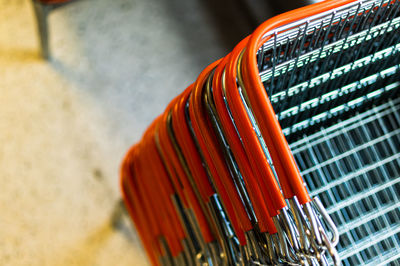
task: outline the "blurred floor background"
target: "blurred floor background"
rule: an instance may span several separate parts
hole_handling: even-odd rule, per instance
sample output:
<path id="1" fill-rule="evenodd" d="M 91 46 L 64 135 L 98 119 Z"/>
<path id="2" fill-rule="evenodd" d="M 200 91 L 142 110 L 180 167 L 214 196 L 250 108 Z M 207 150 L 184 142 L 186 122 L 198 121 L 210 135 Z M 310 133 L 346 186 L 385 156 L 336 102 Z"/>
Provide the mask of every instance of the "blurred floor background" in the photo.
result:
<path id="1" fill-rule="evenodd" d="M 112 217 L 120 196 L 118 180 L 119 165 L 128 147 L 138 140 L 146 127 L 165 107 L 170 100 L 192 82 L 203 68 L 232 49 L 237 42 L 251 32 L 257 24 L 272 14 L 262 1 L 250 1 L 247 7 L 241 1 L 117 0 L 80 0 L 55 11 L 50 14 L 50 43 L 52 58 L 48 63 L 39 57 L 38 39 L 32 6 L 30 0 L 0 0 L 0 265 L 148 265 L 147 261 L 134 230 L 127 222 L 122 226 L 112 227 Z"/>

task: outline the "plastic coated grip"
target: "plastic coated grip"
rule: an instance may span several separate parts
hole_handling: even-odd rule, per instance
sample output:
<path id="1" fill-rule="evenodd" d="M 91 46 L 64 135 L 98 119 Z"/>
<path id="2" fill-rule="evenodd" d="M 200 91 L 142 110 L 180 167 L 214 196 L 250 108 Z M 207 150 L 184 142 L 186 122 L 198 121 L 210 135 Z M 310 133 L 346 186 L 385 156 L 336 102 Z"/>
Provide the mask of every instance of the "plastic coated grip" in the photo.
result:
<path id="1" fill-rule="evenodd" d="M 218 116 L 220 120 L 226 139 L 235 158 L 246 185 L 258 222 L 261 232 L 268 232 L 273 233 L 277 231 L 271 217 L 278 214 L 272 204 L 272 200 L 269 195 L 269 193 L 261 193 L 261 187 L 255 176 L 258 172 L 257 170 L 253 170 L 237 133 L 226 106 L 223 98 L 222 83 L 223 73 L 228 57 L 225 58 L 215 70 L 213 81 L 213 93 L 215 105 L 218 112 Z"/>
<path id="2" fill-rule="evenodd" d="M 238 130 L 242 140 L 244 148 L 248 156 L 252 168 L 259 172 L 258 176 L 260 177 L 261 188 L 264 193 L 268 193 L 272 200 L 275 211 L 278 211 L 287 206 L 280 192 L 279 186 L 277 182 L 256 134 L 254 130 L 251 122 L 243 103 L 239 93 L 236 81 L 237 79 L 237 66 L 238 58 L 242 50 L 246 43 L 247 39 L 245 39 L 235 47 L 231 54 L 228 62 L 227 63 L 225 75 L 226 97 L 228 103 Z M 271 213 L 272 217 L 278 213 Z"/>
<path id="3" fill-rule="evenodd" d="M 149 222 L 147 218 L 140 208 L 140 206 L 134 206 L 135 200 L 133 199 L 133 195 L 131 187 L 128 183 L 132 176 L 130 169 L 130 164 L 124 161 L 121 167 L 120 176 L 122 193 L 127 210 L 135 225 L 138 229 L 138 233 L 141 240 L 148 254 L 153 265 L 159 265 L 159 262 L 157 258 L 161 254 L 161 250 L 156 240 L 155 242 L 156 237 L 154 233 L 149 226 Z"/>
<path id="4" fill-rule="evenodd" d="M 192 136 L 189 128 L 186 122 L 186 116 L 185 114 L 186 104 L 190 95 L 193 86 L 191 84 L 185 91 L 181 96 L 179 101 L 177 105 L 175 105 L 172 111 L 172 127 L 176 135 L 177 141 L 179 145 L 182 149 L 183 154 L 186 158 L 187 162 L 195 183 L 199 190 L 204 202 L 208 203 L 210 198 L 215 192 L 210 182 L 206 170 L 203 165 L 201 156 L 197 148 Z"/>
<path id="5" fill-rule="evenodd" d="M 229 217 L 237 216 L 241 229 L 246 232 L 252 229 L 252 226 L 250 220 L 236 189 L 232 178 L 222 157 L 221 151 L 219 150 L 217 140 L 212 129 L 212 127 L 204 110 L 202 102 L 202 92 L 205 81 L 216 64 L 212 64 L 201 73 L 194 85 L 194 86 L 190 101 L 189 110 L 193 125 L 197 138 L 202 144 L 202 150 L 205 156 L 206 162 L 210 169 L 213 169 L 213 180 L 215 180 L 218 192 L 225 190 L 229 198 L 224 200 L 223 201 L 226 206 L 228 199 L 235 206 L 233 213 L 229 213 Z M 243 245 L 246 242 L 242 240 Z"/>
<path id="6" fill-rule="evenodd" d="M 163 143 L 165 154 L 168 154 L 168 160 L 171 165 L 175 170 L 176 178 L 179 179 L 179 183 L 183 185 L 182 195 L 189 203 L 195 214 L 203 237 L 206 243 L 212 242 L 214 239 L 213 235 L 208 223 L 196 196 L 185 172 L 183 168 L 173 145 L 168 134 L 167 126 L 168 120 L 167 121 L 168 113 L 169 112 L 165 112 L 162 119 L 158 125 L 158 132 L 161 144 Z"/>
<path id="7" fill-rule="evenodd" d="M 164 213 L 164 217 L 160 220 L 164 235 L 165 235 L 171 251 L 172 256 L 178 256 L 183 250 L 181 243 L 182 239 L 186 238 L 183 228 L 171 199 L 171 196 L 174 192 L 171 184 L 168 184 L 166 177 L 167 174 L 158 153 L 153 139 L 152 130 L 154 130 L 154 126 L 152 125 L 146 133 L 141 143 L 146 146 L 141 151 L 142 155 L 141 158 L 141 162 L 147 169 L 143 172 L 148 175 L 142 179 L 147 186 L 147 190 L 148 196 L 146 197 L 153 199 L 155 203 L 152 210 L 157 210 Z"/>
<path id="8" fill-rule="evenodd" d="M 311 200 L 287 142 L 283 134 L 276 116 L 262 83 L 257 66 L 256 53 L 265 41 L 263 37 L 266 33 L 282 25 L 290 23 L 294 21 L 330 10 L 349 3 L 354 2 L 354 0 L 328 0 L 298 9 L 279 15 L 268 20 L 259 26 L 251 36 L 244 54 L 243 59 L 242 70 L 243 74 L 242 78 L 246 88 L 252 88 L 246 91 L 250 100 L 256 119 L 260 126 L 261 133 L 267 142 L 268 147 L 272 147 L 277 152 L 271 153 L 274 164 L 279 161 L 285 168 L 277 169 L 278 175 L 288 179 L 283 183 L 287 183 L 295 194 L 301 204 L 307 203 Z M 285 195 L 286 199 L 291 196 Z"/>

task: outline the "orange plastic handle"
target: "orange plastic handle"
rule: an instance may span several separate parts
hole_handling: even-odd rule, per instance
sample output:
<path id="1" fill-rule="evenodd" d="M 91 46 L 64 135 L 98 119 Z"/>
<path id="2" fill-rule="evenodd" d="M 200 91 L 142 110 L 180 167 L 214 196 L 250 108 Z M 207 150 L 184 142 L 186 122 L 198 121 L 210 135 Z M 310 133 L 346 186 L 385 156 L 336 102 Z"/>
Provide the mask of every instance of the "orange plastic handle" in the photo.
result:
<path id="1" fill-rule="evenodd" d="M 131 196 L 132 194 L 127 187 L 123 183 L 122 187 L 124 196 L 125 201 L 126 200 L 125 204 L 128 212 L 131 218 L 134 223 L 137 230 L 139 236 L 147 253 L 149 256 L 150 260 L 153 265 L 159 265 L 157 258 L 161 255 L 161 251 L 157 257 L 156 253 L 154 248 L 153 250 L 152 243 L 152 239 L 151 241 L 152 236 L 151 232 L 147 230 L 145 226 L 146 222 L 145 218 L 137 213 L 135 213 L 133 205 L 131 200 Z"/>
<path id="2" fill-rule="evenodd" d="M 215 168 L 213 165 L 208 165 L 205 167 L 208 167 L 210 172 L 209 176 L 213 179 L 213 182 L 218 191 L 218 195 L 220 199 L 221 199 L 233 228 L 238 238 L 241 245 L 245 245 L 246 241 L 244 233 L 242 229 L 239 224 L 239 221 L 235 213 L 234 208 L 232 202 L 231 202 L 222 182 L 221 181 Z M 205 144 L 200 138 L 199 140 L 195 137 L 196 140 L 199 145 L 201 150 L 201 154 L 204 159 L 204 163 L 211 160 L 210 155 L 206 152 L 204 152 Z M 193 123 L 193 128 L 196 134 L 197 129 Z"/>
<path id="3" fill-rule="evenodd" d="M 145 135 L 144 140 L 147 145 L 144 151 L 145 155 L 147 155 L 148 165 L 152 168 L 147 171 L 153 172 L 153 174 L 159 182 L 159 186 L 162 190 L 156 192 L 164 192 L 167 199 L 168 199 L 167 203 L 169 204 L 171 213 L 174 213 L 173 217 L 178 227 L 178 236 L 181 240 L 186 237 L 184 231 L 177 214 L 175 207 L 172 202 L 171 196 L 175 194 L 174 189 L 172 185 L 164 164 L 157 150 L 155 141 L 154 137 L 156 126 L 158 122 L 162 121 L 162 117 L 158 117 L 155 121 L 149 128 Z"/>
<path id="4" fill-rule="evenodd" d="M 136 180 L 136 171 L 137 165 L 134 163 L 136 154 L 137 154 L 137 145 L 134 145 L 128 152 L 125 157 L 121 170 L 121 172 L 123 168 L 125 174 L 129 172 L 129 187 L 133 192 L 134 190 L 133 196 L 132 200 L 136 200 L 141 197 L 142 192 L 139 190 L 136 192 L 135 190 L 137 189 L 134 180 Z M 148 219 L 148 227 L 149 225 L 151 231 L 156 235 L 160 235 L 161 231 L 158 225 L 157 221 L 154 217 L 154 214 L 149 211 L 150 210 L 147 205 L 146 205 L 144 209 L 143 215 L 147 217 Z M 142 206 L 141 204 L 140 207 Z"/>
<path id="5" fill-rule="evenodd" d="M 149 221 L 146 216 L 142 211 L 140 206 L 135 205 L 135 200 L 134 202 L 131 186 L 127 183 L 132 179 L 132 175 L 130 167 L 130 163 L 125 159 L 122 165 L 120 173 L 121 189 L 124 201 L 128 212 L 137 229 L 140 238 L 153 265 L 159 265 L 159 261 L 157 258 L 162 255 L 161 250 L 159 246 L 157 241 L 155 241 L 156 237 L 154 233 L 151 229 L 149 225 Z"/>
<path id="6" fill-rule="evenodd" d="M 173 169 L 175 170 L 176 176 L 183 188 L 184 194 L 181 196 L 186 198 L 195 214 L 203 237 L 205 242 L 209 243 L 215 240 L 210 227 L 199 203 L 194 191 L 186 174 L 182 166 L 174 147 L 168 134 L 167 124 L 168 122 L 168 108 L 163 116 L 158 125 L 158 130 L 156 134 L 158 133 L 159 138 L 164 150 L 164 153 L 168 155 L 168 162 Z"/>
<path id="7" fill-rule="evenodd" d="M 170 197 L 174 192 L 171 184 L 167 180 L 167 174 L 155 146 L 155 144 L 152 140 L 152 130 L 154 130 L 154 123 L 146 133 L 142 141 L 145 147 L 141 149 L 142 157 L 142 161 L 141 162 L 145 168 L 144 174 L 147 173 L 147 177 L 142 179 L 147 186 L 148 199 L 154 199 L 155 203 L 153 207 L 152 211 L 157 210 L 156 213 L 164 209 L 165 213 L 164 219 L 161 219 L 161 226 L 165 229 L 163 232 L 169 244 L 172 256 L 177 256 L 184 250 L 180 241 L 186 238 L 181 222 Z"/>
<path id="8" fill-rule="evenodd" d="M 219 65 L 216 69 L 213 78 L 213 98 L 218 113 L 218 117 L 223 128 L 224 135 L 229 145 L 247 188 L 247 190 L 255 212 L 261 232 L 276 233 L 276 229 L 271 217 L 277 214 L 277 213 L 272 204 L 272 201 L 268 193 L 262 194 L 261 187 L 255 176 L 258 171 L 252 169 L 250 163 L 231 119 L 223 98 L 222 83 L 223 74 L 228 57 L 226 57 Z"/>
<path id="9" fill-rule="evenodd" d="M 174 165 L 175 153 L 171 154 L 169 142 L 166 142 L 161 136 L 160 131 L 164 128 L 163 125 L 165 124 L 164 119 L 166 112 L 171 108 L 178 98 L 176 98 L 168 105 L 167 109 L 158 121 L 154 134 L 155 142 L 159 153 L 165 166 L 172 183 L 174 189 L 177 193 L 185 208 L 189 208 L 188 200 L 184 192 L 184 186 L 181 181 L 181 176 L 185 174 L 180 166 L 180 168 Z"/>
<path id="10" fill-rule="evenodd" d="M 181 147 L 194 181 L 199 189 L 202 198 L 205 203 L 209 203 L 212 196 L 216 194 L 208 176 L 211 176 L 210 172 L 207 168 L 203 161 L 199 146 L 189 127 L 190 121 L 187 121 L 186 112 L 187 114 L 186 106 L 193 86 L 191 85 L 184 92 L 178 105 L 174 107 L 173 111 L 172 124 L 176 137 L 177 141 Z M 207 218 L 213 228 L 215 233 L 219 233 L 215 228 L 215 223 L 208 209 L 206 209 Z M 240 230 L 236 216 L 230 218 L 235 232 Z M 229 202 L 225 207 L 231 214 L 233 211 L 233 206 Z M 225 191 L 221 191 L 220 198 L 224 200 L 228 198 Z M 215 236 L 219 239 L 225 237 L 219 234 Z"/>
<path id="11" fill-rule="evenodd" d="M 210 197 L 216 193 L 210 182 L 209 175 L 211 178 L 211 171 L 216 172 L 215 169 L 210 170 L 206 174 L 206 166 L 203 162 L 202 156 L 206 156 L 209 154 L 202 154 L 200 149 L 206 145 L 202 142 L 202 139 L 197 140 L 195 136 L 192 135 L 188 124 L 192 121 L 187 121 L 186 112 L 186 107 L 189 100 L 193 85 L 190 85 L 182 95 L 181 101 L 177 109 L 174 109 L 174 114 L 177 114 L 173 118 L 173 126 L 175 131 L 179 136 L 179 133 L 184 133 L 177 138 L 181 147 L 189 147 L 191 148 L 185 151 L 189 153 L 184 155 L 189 159 L 188 162 L 190 162 L 193 169 L 191 169 L 194 176 L 201 177 L 196 179 L 199 183 L 199 185 L 205 188 L 204 190 L 206 198 L 205 202 L 209 202 Z M 222 201 L 225 202 L 224 206 L 227 212 L 228 217 L 229 217 L 235 232 L 238 237 L 240 243 L 244 244 L 246 240 L 242 229 L 240 228 L 238 220 L 234 212 L 234 208 L 224 188 L 222 183 L 218 183 L 219 188 L 220 186 L 219 196 Z M 198 175 L 202 173 L 202 177 Z M 219 182 L 217 178 L 216 182 Z"/>
<path id="12" fill-rule="evenodd" d="M 195 133 L 198 140 L 202 139 L 202 150 L 207 164 L 212 172 L 212 177 L 219 192 L 225 190 L 228 196 L 228 199 L 223 199 L 224 206 L 227 204 L 226 200 L 232 203 L 234 207 L 234 212 L 228 215 L 231 217 L 236 216 L 239 221 L 239 224 L 244 233 L 252 229 L 251 222 L 237 191 L 235 185 L 223 158 L 223 156 L 211 124 L 205 110 L 202 102 L 203 90 L 204 84 L 210 73 L 215 67 L 219 61 L 216 63 L 212 64 L 203 71 L 199 76 L 194 85 L 193 91 L 190 100 L 189 111 Z M 244 240 L 241 244 L 245 244 Z"/>
<path id="13" fill-rule="evenodd" d="M 171 221 L 170 215 L 165 207 L 159 204 L 160 199 L 155 198 L 162 195 L 151 195 L 152 191 L 144 181 L 151 180 L 151 176 L 142 166 L 143 154 L 140 154 L 139 150 L 142 143 L 139 144 L 134 154 L 135 157 L 133 166 L 135 175 L 131 185 L 133 189 L 132 195 L 136 198 L 136 206 L 140 207 L 142 208 L 138 215 L 147 215 L 157 222 L 157 227 L 157 245 L 158 243 L 158 238 L 164 237 L 173 256 L 175 256 L 181 252 L 182 248 L 180 241 L 177 236 L 174 225 L 176 224 Z M 160 208 L 159 212 L 154 212 L 154 208 Z M 162 249 L 161 254 L 164 255 L 166 250 Z"/>
<path id="14" fill-rule="evenodd" d="M 179 101 L 177 105 L 175 105 L 172 111 L 172 126 L 175 133 L 178 143 L 182 150 L 195 183 L 198 188 L 204 202 L 209 202 L 210 197 L 215 194 L 215 192 L 209 180 L 206 170 L 203 165 L 201 156 L 197 147 L 194 141 L 188 125 L 186 119 L 186 104 L 190 95 L 193 85 L 190 85 L 184 92 L 181 96 Z"/>
<path id="15" fill-rule="evenodd" d="M 280 26 L 317 14 L 325 12 L 349 3 L 354 2 L 354 0 L 328 0 L 301 8 L 279 15 L 268 20 L 258 27 L 251 37 L 244 52 L 242 68 L 243 75 L 242 77 L 254 114 L 259 125 L 260 129 L 269 149 L 272 150 L 271 154 L 274 164 L 281 163 L 279 164 L 285 167 L 277 168 L 279 178 L 287 178 L 282 184 L 288 184 L 289 188 L 281 188 L 285 191 L 292 191 L 297 197 L 300 203 L 303 204 L 311 200 L 285 137 L 282 132 L 281 128 L 260 77 L 257 65 L 256 55 L 258 50 L 266 40 L 262 37 L 268 32 Z M 285 195 L 289 199 L 292 195 Z"/>
<path id="16" fill-rule="evenodd" d="M 137 151 L 135 158 L 135 162 L 133 166 L 135 174 L 135 190 L 133 194 L 139 196 L 138 203 L 137 205 L 144 205 L 144 211 L 146 211 L 155 218 L 152 218 L 156 221 L 160 231 L 158 235 L 160 237 L 164 237 L 170 250 L 174 249 L 174 245 L 175 246 L 179 245 L 179 241 L 171 232 L 172 230 L 168 227 L 170 223 L 170 220 L 167 213 L 165 208 L 163 206 L 159 212 L 153 212 L 154 208 L 160 208 L 156 203 L 160 200 L 151 195 L 152 191 L 151 189 L 150 191 L 144 181 L 152 178 L 148 176 L 148 172 L 143 169 L 142 164 L 142 158 L 140 158 L 144 156 Z M 141 145 L 143 143 L 138 143 Z"/>
<path id="17" fill-rule="evenodd" d="M 240 96 L 237 84 L 237 70 L 238 58 L 242 50 L 246 46 L 247 39 L 245 39 L 236 46 L 230 55 L 230 59 L 227 63 L 225 74 L 226 98 L 232 114 L 237 129 L 242 140 L 243 145 L 252 167 L 258 175 L 260 181 L 262 192 L 269 195 L 269 197 L 272 201 L 275 211 L 274 213 L 271 209 L 271 216 L 277 215 L 280 210 L 287 206 L 282 195 L 278 184 L 257 136 L 247 112 Z"/>
<path id="18" fill-rule="evenodd" d="M 139 178 L 137 177 L 141 175 L 140 166 L 137 160 L 138 156 L 138 145 L 134 145 L 136 146 L 131 155 L 132 164 L 130 162 L 130 168 L 133 174 L 129 184 L 132 191 L 133 197 L 136 203 L 142 209 L 141 213 L 147 217 L 148 217 L 149 225 L 152 229 L 154 233 L 157 237 L 162 236 L 162 231 L 160 221 L 156 214 L 151 211 L 154 205 L 150 200 L 146 199 L 146 195 L 145 191 L 141 189 L 141 185 L 139 183 Z"/>
<path id="19" fill-rule="evenodd" d="M 212 196 L 216 194 L 213 186 L 210 181 L 211 174 L 205 163 L 204 163 L 198 142 L 189 127 L 191 127 L 191 122 L 187 114 L 188 114 L 187 107 L 188 100 L 190 96 L 193 85 L 190 85 L 181 96 L 179 102 L 172 111 L 172 127 L 176 136 L 176 140 L 181 148 L 194 182 L 199 191 L 203 202 L 209 203 Z M 205 214 L 209 222 L 213 229 L 213 232 L 218 233 L 218 232 L 215 228 L 215 223 L 209 210 L 205 208 Z M 238 222 L 235 215 L 231 220 L 233 227 L 237 229 L 238 227 Z M 224 207 L 232 212 L 234 207 L 229 203 Z M 226 192 L 221 190 L 220 198 L 227 198 Z M 220 238 L 224 236 L 216 235 L 216 237 Z"/>

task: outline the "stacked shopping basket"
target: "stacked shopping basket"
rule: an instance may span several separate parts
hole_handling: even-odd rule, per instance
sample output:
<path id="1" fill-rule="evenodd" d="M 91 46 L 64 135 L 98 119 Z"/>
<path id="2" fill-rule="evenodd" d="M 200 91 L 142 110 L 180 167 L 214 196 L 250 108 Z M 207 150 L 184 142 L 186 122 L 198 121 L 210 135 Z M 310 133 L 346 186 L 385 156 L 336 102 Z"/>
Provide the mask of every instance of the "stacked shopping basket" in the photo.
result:
<path id="1" fill-rule="evenodd" d="M 164 113 L 151 124 L 140 141 L 128 151 L 121 169 L 121 182 L 125 203 L 153 265 L 339 265 L 341 260 L 346 265 L 399 263 L 400 243 L 400 100 L 399 96 L 400 60 L 400 1 L 386 0 L 354 1 L 332 0 L 309 6 L 280 15 L 265 22 L 250 36 L 239 43 L 230 54 L 207 67 L 194 82 L 168 105 Z"/>

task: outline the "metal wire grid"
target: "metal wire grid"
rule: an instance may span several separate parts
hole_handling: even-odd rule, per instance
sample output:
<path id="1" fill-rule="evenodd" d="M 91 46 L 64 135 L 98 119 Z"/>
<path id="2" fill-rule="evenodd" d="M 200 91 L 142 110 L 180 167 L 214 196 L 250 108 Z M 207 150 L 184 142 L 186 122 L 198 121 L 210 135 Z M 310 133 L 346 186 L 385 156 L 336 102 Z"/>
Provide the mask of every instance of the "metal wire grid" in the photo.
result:
<path id="1" fill-rule="evenodd" d="M 357 113 L 352 117 L 327 128 L 323 128 L 317 133 L 307 136 L 291 145 L 292 150 L 312 195 L 319 197 L 338 227 L 340 234 L 340 240 L 338 250 L 345 265 L 400 265 L 400 99 L 390 100 L 363 113 Z"/>
<path id="2" fill-rule="evenodd" d="M 339 10 L 334 10 L 290 25 L 287 31 L 283 28 L 265 35 L 268 40 L 260 50 L 259 57 L 260 75 L 289 142 L 299 140 L 290 145 L 312 195 L 319 197 L 338 227 L 341 236 L 338 249 L 345 265 L 370 265 L 387 264 L 400 265 L 400 116 L 400 100 L 391 100 L 365 111 L 371 105 L 396 94 L 399 89 L 400 71 L 399 40 L 400 32 L 399 1 L 359 1 Z M 256 130 L 258 129 L 254 119 L 248 111 Z M 356 114 L 349 119 L 351 112 Z"/>
<path id="3" fill-rule="evenodd" d="M 290 85 L 283 88 L 275 88 L 272 78 L 278 77 L 305 65 L 316 62 L 324 58 L 329 59 L 331 55 L 339 53 L 344 50 L 348 50 L 370 41 L 385 40 L 381 37 L 396 30 L 399 22 L 397 18 L 398 14 L 399 3 L 395 1 L 385 0 L 371 0 L 367 1 L 357 1 L 341 7 L 280 27 L 264 35 L 266 40 L 259 52 L 258 63 L 260 71 L 260 76 L 263 82 L 267 82 L 268 89 L 286 90 Z M 308 74 L 314 78 L 315 73 Z M 273 90 L 269 93 L 274 94 L 277 92 Z M 371 46 L 367 51 L 371 52 Z M 348 61 L 349 57 L 344 58 Z M 321 68 L 319 71 L 323 72 Z"/>
<path id="4" fill-rule="evenodd" d="M 360 105 L 367 100 L 371 100 L 396 87 L 400 70 L 400 36 L 400 1 L 372 0 L 374 1 L 361 1 L 305 19 L 277 29 L 264 36 L 267 40 L 258 53 L 260 76 L 270 97 L 285 134 L 289 135 L 322 121 L 332 116 L 338 115 L 346 110 Z"/>
<path id="5" fill-rule="evenodd" d="M 258 61 L 261 78 L 289 142 L 298 140 L 291 147 L 311 194 L 319 197 L 333 219 L 341 234 L 338 250 L 345 265 L 400 265 L 400 99 L 386 101 L 400 90 L 400 71 L 399 40 L 400 32 L 399 1 L 378 1 L 354 2 L 346 7 L 291 24 L 264 35 L 269 39 L 259 50 Z M 261 143 L 262 138 L 250 109 L 246 106 Z M 366 111 L 373 103 L 382 103 Z M 246 103 L 246 97 L 242 94 L 242 100 Z"/>

